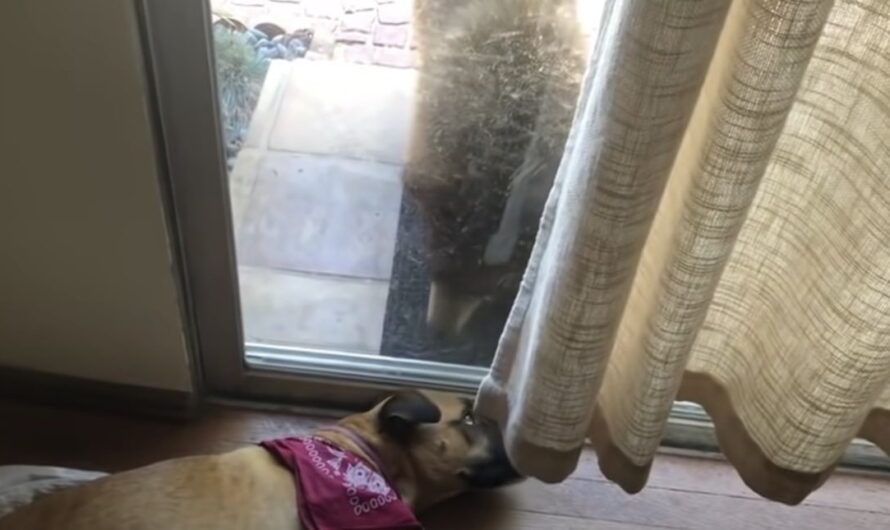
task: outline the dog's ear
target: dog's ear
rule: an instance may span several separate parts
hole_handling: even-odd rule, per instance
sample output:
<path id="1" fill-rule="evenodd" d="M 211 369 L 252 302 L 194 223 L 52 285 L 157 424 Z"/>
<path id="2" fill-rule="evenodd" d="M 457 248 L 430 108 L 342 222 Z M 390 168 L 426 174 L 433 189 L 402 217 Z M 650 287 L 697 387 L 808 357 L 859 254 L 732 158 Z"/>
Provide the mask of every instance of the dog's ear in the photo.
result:
<path id="1" fill-rule="evenodd" d="M 441 420 L 441 412 L 438 406 L 423 393 L 416 391 L 400 391 L 388 399 L 381 407 L 378 418 L 381 431 L 401 441 L 406 441 L 415 430 L 418 425 L 436 423 Z"/>

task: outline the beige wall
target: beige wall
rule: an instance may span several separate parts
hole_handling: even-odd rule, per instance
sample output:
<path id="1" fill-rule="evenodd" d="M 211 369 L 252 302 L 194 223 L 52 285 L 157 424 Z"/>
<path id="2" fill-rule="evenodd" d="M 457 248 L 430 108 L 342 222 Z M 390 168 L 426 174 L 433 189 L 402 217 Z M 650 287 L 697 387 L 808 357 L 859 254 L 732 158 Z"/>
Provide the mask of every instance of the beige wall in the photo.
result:
<path id="1" fill-rule="evenodd" d="M 190 390 L 189 370 L 153 154 L 154 147 L 147 117 L 145 83 L 133 2 L 109 0 L 9 0 L 0 2 L 0 97 L 0 298 L 0 365 L 17 367 L 119 383 L 180 390 Z"/>

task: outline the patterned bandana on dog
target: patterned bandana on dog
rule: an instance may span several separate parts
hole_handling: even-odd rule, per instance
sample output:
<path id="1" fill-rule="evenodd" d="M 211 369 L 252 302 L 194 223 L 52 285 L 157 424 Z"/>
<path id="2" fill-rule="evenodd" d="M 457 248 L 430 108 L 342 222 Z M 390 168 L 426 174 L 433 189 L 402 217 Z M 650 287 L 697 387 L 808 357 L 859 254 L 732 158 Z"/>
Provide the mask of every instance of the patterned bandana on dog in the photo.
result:
<path id="1" fill-rule="evenodd" d="M 294 474 L 299 510 L 300 521 L 306 530 L 423 530 L 410 509 L 384 477 L 360 457 L 335 445 L 330 441 L 311 436 L 307 437 L 291 437 L 262 442 L 261 446 L 271 453 Z M 377 460 L 376 456 L 365 443 L 352 433 L 340 428 L 333 428 L 355 441 L 371 460 Z"/>

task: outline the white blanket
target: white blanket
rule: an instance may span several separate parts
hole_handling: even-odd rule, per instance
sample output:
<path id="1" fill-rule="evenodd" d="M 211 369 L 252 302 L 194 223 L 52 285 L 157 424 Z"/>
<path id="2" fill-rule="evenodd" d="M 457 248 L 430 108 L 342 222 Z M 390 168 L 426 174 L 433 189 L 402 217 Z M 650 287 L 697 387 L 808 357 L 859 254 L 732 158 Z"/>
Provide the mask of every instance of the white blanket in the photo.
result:
<path id="1" fill-rule="evenodd" d="M 46 466 L 30 466 L 17 465 L 13 466 L 0 466 L 0 517 L 12 511 L 16 508 L 32 501 L 36 496 L 51 492 L 62 488 L 74 486 L 106 475 L 105 473 Z"/>

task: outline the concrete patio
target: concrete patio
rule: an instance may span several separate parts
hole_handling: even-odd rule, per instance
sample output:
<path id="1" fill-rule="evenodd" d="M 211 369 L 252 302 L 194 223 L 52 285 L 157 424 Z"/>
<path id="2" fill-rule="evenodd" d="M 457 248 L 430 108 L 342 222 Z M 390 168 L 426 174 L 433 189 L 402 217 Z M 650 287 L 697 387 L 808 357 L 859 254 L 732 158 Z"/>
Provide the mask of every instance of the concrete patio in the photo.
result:
<path id="1" fill-rule="evenodd" d="M 304 348 L 424 359 L 486 366 L 495 348 L 487 338 L 467 337 L 445 342 L 425 327 L 426 298 L 429 285 L 419 215 L 411 201 L 402 201 L 401 176 L 413 113 L 418 61 L 411 0 L 212 0 L 215 17 L 231 17 L 243 27 L 292 33 L 311 30 L 312 40 L 304 59 L 271 62 L 245 141 L 230 175 L 230 183 L 246 340 Z M 595 34 L 602 2 L 578 0 L 578 11 L 585 37 Z"/>
<path id="2" fill-rule="evenodd" d="M 306 348 L 375 354 L 379 353 L 402 193 L 400 180 L 411 122 L 416 78 L 414 69 L 392 68 L 333 61 L 272 61 L 243 147 L 230 177 L 230 183 L 246 340 Z"/>

